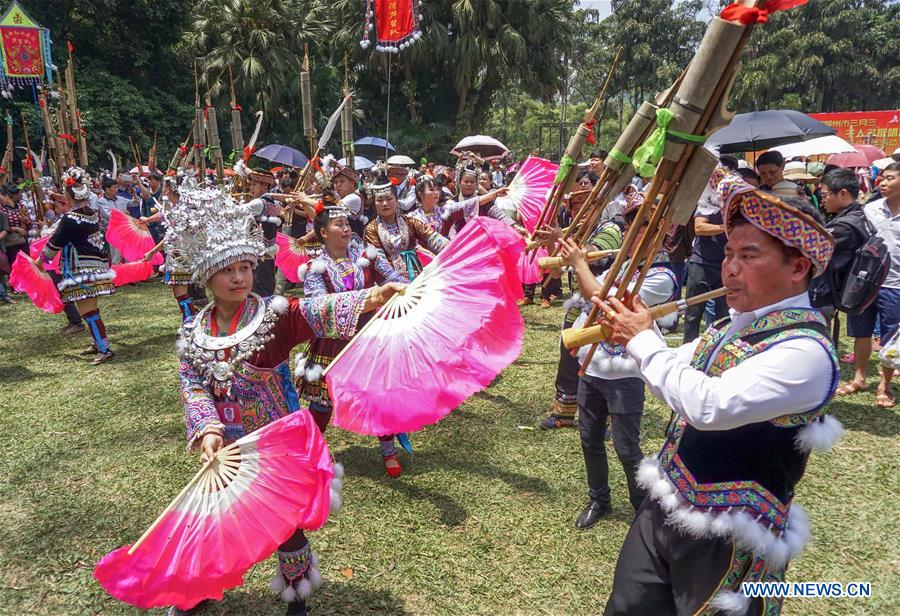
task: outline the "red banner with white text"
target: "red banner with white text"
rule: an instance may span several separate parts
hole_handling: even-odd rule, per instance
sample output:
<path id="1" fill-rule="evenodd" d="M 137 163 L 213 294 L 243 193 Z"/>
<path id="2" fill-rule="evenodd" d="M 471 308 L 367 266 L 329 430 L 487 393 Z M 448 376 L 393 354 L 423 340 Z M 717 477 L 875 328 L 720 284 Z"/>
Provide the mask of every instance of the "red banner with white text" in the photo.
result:
<path id="1" fill-rule="evenodd" d="M 868 144 L 876 146 L 885 151 L 888 156 L 900 145 L 900 110 L 873 111 L 815 113 L 810 116 L 834 128 L 839 136 L 852 144 Z"/>

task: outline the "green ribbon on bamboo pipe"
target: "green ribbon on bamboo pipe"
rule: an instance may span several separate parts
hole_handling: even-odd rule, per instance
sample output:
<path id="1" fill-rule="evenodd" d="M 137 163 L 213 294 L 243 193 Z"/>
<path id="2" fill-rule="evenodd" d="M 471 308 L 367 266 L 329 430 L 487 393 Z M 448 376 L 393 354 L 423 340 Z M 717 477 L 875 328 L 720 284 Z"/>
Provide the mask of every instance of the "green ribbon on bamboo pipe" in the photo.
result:
<path id="1" fill-rule="evenodd" d="M 658 108 L 656 112 L 656 127 L 644 143 L 635 150 L 632 162 L 637 174 L 641 177 L 649 177 L 655 174 L 656 169 L 663 155 L 667 139 L 695 145 L 701 145 L 706 141 L 706 136 L 685 133 L 668 128 L 674 118 L 673 112 L 666 108 Z"/>

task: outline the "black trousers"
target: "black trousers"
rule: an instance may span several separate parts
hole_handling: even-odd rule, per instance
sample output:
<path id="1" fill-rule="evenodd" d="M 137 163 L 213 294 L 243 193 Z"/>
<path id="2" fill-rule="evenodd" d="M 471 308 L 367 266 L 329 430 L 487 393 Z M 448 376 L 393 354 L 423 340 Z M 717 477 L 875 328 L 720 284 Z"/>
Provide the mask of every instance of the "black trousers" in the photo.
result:
<path id="1" fill-rule="evenodd" d="M 717 591 L 732 563 L 735 548 L 733 543 L 720 538 L 708 539 L 697 539 L 681 533 L 667 523 L 665 514 L 654 499 L 647 498 L 641 506 L 623 543 L 616 566 L 612 591 L 605 608 L 604 616 L 658 616 L 694 614 L 704 609 Z M 752 599 L 746 615 L 762 614 L 763 599 Z"/>
<path id="2" fill-rule="evenodd" d="M 720 266 L 708 266 L 689 262 L 685 294 L 686 299 L 722 287 Z M 691 342 L 699 336 L 706 305 L 702 303 L 686 308 L 684 319 L 684 343 Z M 716 320 L 723 318 L 728 315 L 728 308 L 724 296 L 714 300 L 715 306 Z"/>
<path id="3" fill-rule="evenodd" d="M 274 260 L 269 259 L 260 262 L 254 273 L 253 293 L 254 292 L 263 297 L 271 296 L 275 294 L 275 285 L 276 281 L 275 274 L 275 267 Z"/>
<path id="4" fill-rule="evenodd" d="M 565 413 L 574 416 L 576 404 L 579 378 L 578 373 L 580 366 L 578 358 L 572 355 L 571 351 L 564 346 L 560 339 L 559 348 L 560 353 L 555 382 L 556 393 L 557 411 L 572 411 Z M 581 312 L 576 309 L 571 309 L 566 312 L 562 328 L 564 330 L 571 328 Z"/>
<path id="5" fill-rule="evenodd" d="M 608 380 L 584 375 L 579 381 L 577 393 L 578 419 L 581 443 L 586 469 L 589 499 L 609 503 L 611 498 L 608 480 L 609 471 L 605 440 L 607 417 L 612 416 L 612 443 L 626 475 L 630 503 L 637 510 L 645 496 L 644 490 L 637 485 L 635 474 L 643 456 L 640 447 L 640 425 L 645 395 L 644 382 L 638 378 Z"/>
<path id="6" fill-rule="evenodd" d="M 558 297 L 562 296 L 562 282 L 560 278 L 553 278 L 545 274 L 541 283 L 541 299 L 550 300 L 551 295 Z M 526 298 L 534 299 L 537 283 L 523 284 L 523 291 Z"/>
<path id="7" fill-rule="evenodd" d="M 63 305 L 66 316 L 69 323 L 75 325 L 83 325 L 81 317 L 74 303 L 70 302 L 65 302 Z M 57 272 L 47 271 L 54 284 L 58 285 L 62 278 Z"/>

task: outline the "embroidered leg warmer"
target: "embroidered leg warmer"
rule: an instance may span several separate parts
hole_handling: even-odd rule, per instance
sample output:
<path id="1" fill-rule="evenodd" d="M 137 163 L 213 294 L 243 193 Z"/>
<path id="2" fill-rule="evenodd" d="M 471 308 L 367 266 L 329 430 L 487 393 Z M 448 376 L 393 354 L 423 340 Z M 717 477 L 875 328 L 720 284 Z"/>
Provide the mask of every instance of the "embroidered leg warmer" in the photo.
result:
<path id="1" fill-rule="evenodd" d="M 281 598 L 287 603 L 306 599 L 316 587 L 322 583 L 321 575 L 317 567 L 318 559 L 311 551 L 308 543 L 299 549 L 291 552 L 278 550 L 279 571 L 272 583 L 272 589 L 281 594 Z"/>
<path id="2" fill-rule="evenodd" d="M 105 326 L 100 316 L 99 310 L 93 310 L 81 316 L 87 324 L 94 343 L 99 352 L 104 353 L 109 351 L 110 346 L 106 336 Z"/>

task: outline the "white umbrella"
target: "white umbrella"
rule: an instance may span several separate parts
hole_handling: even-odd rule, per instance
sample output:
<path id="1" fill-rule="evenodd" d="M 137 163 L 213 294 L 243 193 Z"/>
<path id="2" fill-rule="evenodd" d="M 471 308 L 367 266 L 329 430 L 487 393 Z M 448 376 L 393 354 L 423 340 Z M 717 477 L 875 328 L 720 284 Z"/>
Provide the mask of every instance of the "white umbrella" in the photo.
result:
<path id="1" fill-rule="evenodd" d="M 150 173 L 151 169 L 147 166 L 146 165 L 142 165 L 140 171 L 141 175 L 145 175 Z M 133 174 L 137 174 L 138 172 L 138 168 L 139 167 L 135 166 L 130 169 L 129 173 Z"/>
<path id="2" fill-rule="evenodd" d="M 387 159 L 386 163 L 391 165 L 412 166 L 416 165 L 415 161 L 411 158 L 407 156 L 403 155 L 394 155 Z"/>
<path id="3" fill-rule="evenodd" d="M 359 171 L 369 169 L 374 166 L 375 163 L 368 159 L 364 157 L 360 156 L 354 156 L 353 160 L 354 164 L 353 166 L 355 170 Z M 338 160 L 338 164 L 344 165 L 348 164 L 346 158 L 342 158 Z"/>
<path id="4" fill-rule="evenodd" d="M 883 169 L 892 163 L 897 162 L 891 157 L 886 157 L 873 161 L 872 165 L 879 169 Z"/>
<path id="5" fill-rule="evenodd" d="M 488 136 L 482 135 L 475 135 L 464 138 L 455 146 L 451 152 L 452 155 L 460 156 L 464 151 L 470 151 L 486 160 L 492 160 L 499 159 L 506 155 L 509 151 L 507 147 L 498 140 Z"/>
<path id="6" fill-rule="evenodd" d="M 823 154 L 851 153 L 856 151 L 853 145 L 836 135 L 830 135 L 803 141 L 779 146 L 771 148 L 771 150 L 780 152 L 784 158 L 788 159 L 799 156 L 806 157 Z"/>

